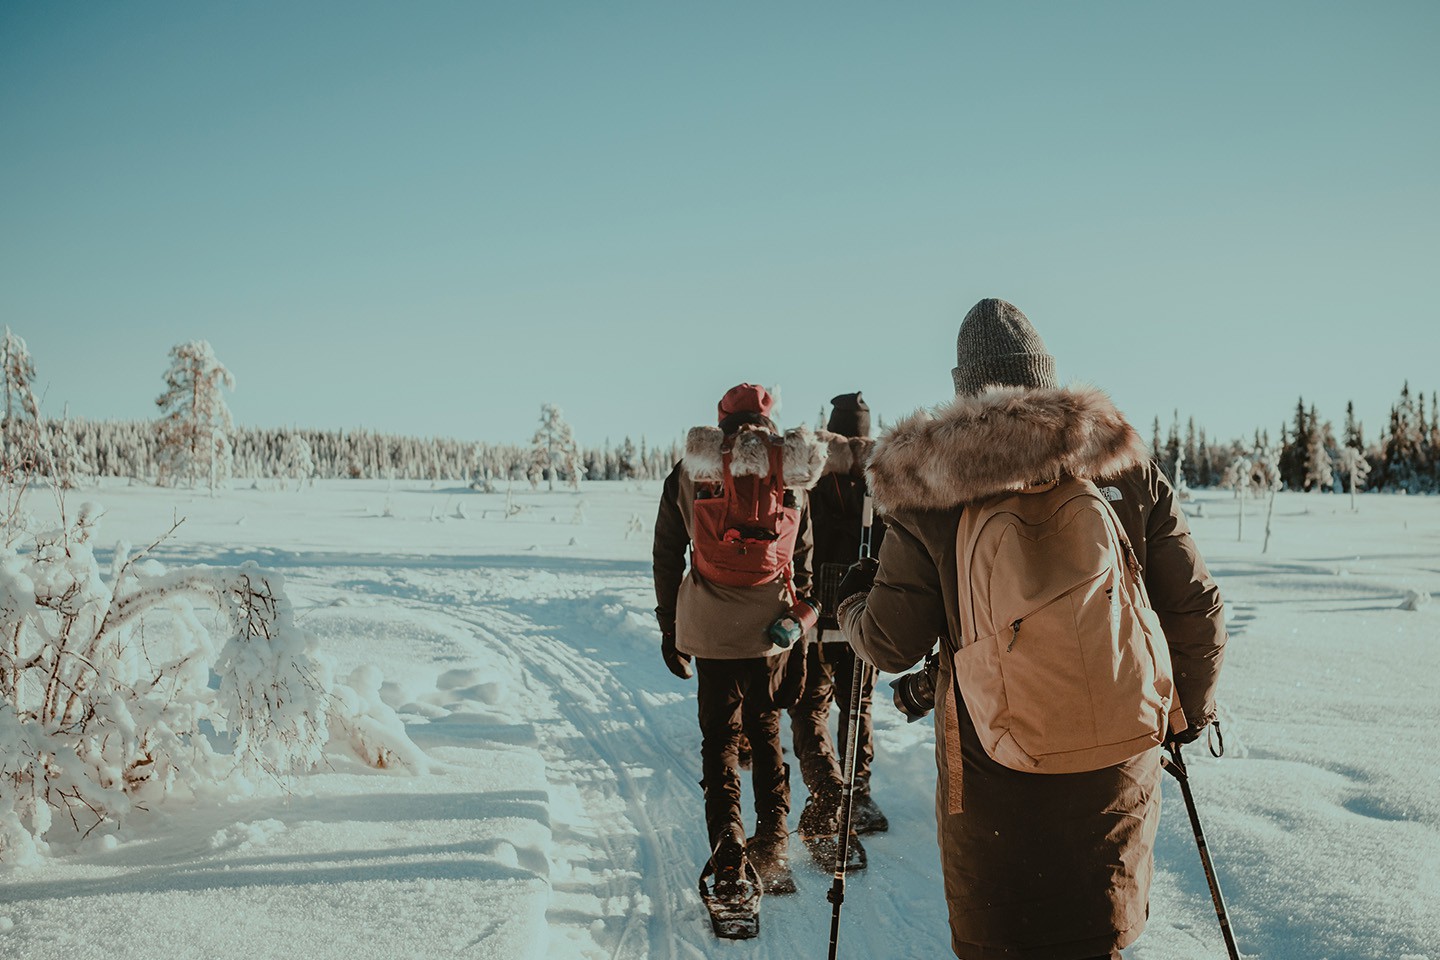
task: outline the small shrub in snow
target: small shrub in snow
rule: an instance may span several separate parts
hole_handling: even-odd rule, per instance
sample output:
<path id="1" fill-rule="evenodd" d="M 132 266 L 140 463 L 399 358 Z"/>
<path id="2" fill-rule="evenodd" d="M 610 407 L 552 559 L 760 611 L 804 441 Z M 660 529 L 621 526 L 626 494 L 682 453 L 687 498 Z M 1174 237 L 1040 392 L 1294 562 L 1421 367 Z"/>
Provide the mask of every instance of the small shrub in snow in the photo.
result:
<path id="1" fill-rule="evenodd" d="M 1361 450 L 1348 446 L 1341 449 L 1340 460 L 1340 468 L 1347 478 L 1352 512 L 1356 510 L 1356 491 L 1364 488 L 1370 472 L 1370 464 Z"/>
<path id="2" fill-rule="evenodd" d="M 58 529 L 24 538 L 13 525 L 0 549 L 0 862 L 22 862 L 48 850 L 47 839 L 63 831 L 78 837 L 181 793 L 194 795 L 223 784 L 232 793 L 258 774 L 277 779 L 315 767 L 329 744 L 342 743 L 372 766 L 420 768 L 422 758 L 393 712 L 378 699 L 378 678 L 358 672 L 349 684 L 335 683 L 332 665 L 318 650 L 313 636 L 297 626 L 281 577 L 250 563 L 238 568 L 191 567 L 168 570 L 119 544 L 107 578 L 93 553 L 99 509 L 89 503 Z M 218 610 L 225 630 L 214 635 L 196 611 L 197 604 Z"/>
<path id="3" fill-rule="evenodd" d="M 292 479 L 297 481 L 296 491 L 301 490 L 307 480 L 313 483 L 316 470 L 314 462 L 312 447 L 305 437 L 297 432 L 291 432 L 285 438 L 280 453 L 277 474 L 281 479 Z"/>

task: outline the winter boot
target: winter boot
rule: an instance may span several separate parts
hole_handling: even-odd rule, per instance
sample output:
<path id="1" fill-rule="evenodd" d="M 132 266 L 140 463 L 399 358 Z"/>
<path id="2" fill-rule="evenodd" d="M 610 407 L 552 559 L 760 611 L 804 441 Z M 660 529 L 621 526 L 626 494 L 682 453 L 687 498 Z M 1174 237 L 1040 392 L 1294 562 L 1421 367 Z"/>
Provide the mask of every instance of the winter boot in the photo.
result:
<path id="1" fill-rule="evenodd" d="M 803 836 L 834 835 L 838 830 L 837 819 L 844 786 L 827 784 L 808 796 L 800 814 L 796 830 Z"/>
<path id="2" fill-rule="evenodd" d="M 807 800 L 799 819 L 797 831 L 816 865 L 825 872 L 833 871 L 839 854 L 840 842 L 838 819 L 843 788 L 836 788 L 811 795 Z M 852 826 L 846 847 L 846 872 L 864 869 L 868 862 L 867 856 Z"/>
<path id="3" fill-rule="evenodd" d="M 716 898 L 724 900 L 735 899 L 743 895 L 743 882 L 747 872 L 746 855 L 744 846 L 732 836 L 728 835 L 722 838 L 712 854 L 711 864 L 714 868 L 714 876 L 713 893 Z"/>
<path id="4" fill-rule="evenodd" d="M 712 928 L 717 937 L 725 939 L 749 939 L 759 934 L 759 911 L 762 894 L 762 883 L 753 865 L 748 862 L 741 841 L 731 834 L 725 834 L 716 846 L 699 880 L 698 892 L 711 920 Z M 707 877 L 713 881 L 707 886 Z"/>
<path id="5" fill-rule="evenodd" d="M 863 788 L 857 785 L 852 805 L 851 822 L 852 829 L 858 834 L 862 835 L 888 831 L 889 826 L 888 820 L 873 799 L 867 786 Z"/>
<path id="6" fill-rule="evenodd" d="M 789 835 L 783 824 L 777 826 L 763 825 L 757 829 L 756 835 L 747 842 L 746 855 L 759 874 L 766 894 L 782 895 L 796 892 L 796 883 L 789 863 L 788 850 Z"/>

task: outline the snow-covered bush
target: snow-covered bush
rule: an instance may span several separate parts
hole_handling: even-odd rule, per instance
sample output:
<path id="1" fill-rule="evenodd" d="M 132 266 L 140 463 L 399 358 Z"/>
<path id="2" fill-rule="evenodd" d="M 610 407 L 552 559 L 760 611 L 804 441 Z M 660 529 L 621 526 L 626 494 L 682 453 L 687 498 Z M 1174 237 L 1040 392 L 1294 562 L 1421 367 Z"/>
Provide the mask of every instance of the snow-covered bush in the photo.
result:
<path id="1" fill-rule="evenodd" d="M 292 479 L 297 481 L 297 490 L 302 489 L 307 480 L 312 482 L 316 471 L 315 467 L 312 447 L 306 438 L 297 431 L 287 434 L 281 448 L 277 470 L 278 476 L 283 479 Z"/>
<path id="2" fill-rule="evenodd" d="M 373 766 L 419 769 L 424 759 L 378 694 L 378 679 L 360 675 L 360 689 L 335 681 L 332 665 L 318 650 L 313 636 L 297 626 L 281 577 L 251 563 L 237 568 L 191 567 L 169 570 L 118 544 L 107 578 L 93 552 L 99 508 L 88 504 L 56 530 L 30 535 L 12 521 L 0 551 L 0 862 L 21 862 L 44 852 L 59 833 L 79 838 L 177 794 L 196 795 L 221 786 L 230 794 L 253 784 L 252 777 L 279 778 L 313 768 L 331 743 L 340 743 Z M 216 610 L 224 630 L 213 634 L 202 612 Z"/>

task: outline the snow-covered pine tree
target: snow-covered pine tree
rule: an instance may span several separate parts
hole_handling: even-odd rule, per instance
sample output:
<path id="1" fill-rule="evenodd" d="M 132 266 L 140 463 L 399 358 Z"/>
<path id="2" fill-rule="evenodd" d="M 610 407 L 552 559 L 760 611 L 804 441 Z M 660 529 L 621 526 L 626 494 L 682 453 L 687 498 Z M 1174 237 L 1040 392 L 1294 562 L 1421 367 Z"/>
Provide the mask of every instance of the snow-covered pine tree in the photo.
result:
<path id="1" fill-rule="evenodd" d="M 1269 447 L 1258 447 L 1252 455 L 1253 465 L 1252 487 L 1267 492 L 1267 502 L 1264 541 L 1262 547 L 1262 554 L 1267 552 L 1271 536 L 1275 501 L 1282 484 L 1279 467 L 1279 451 Z"/>
<path id="2" fill-rule="evenodd" d="M 47 425 L 48 438 L 45 442 L 48 452 L 46 459 L 45 470 L 55 485 L 64 490 L 75 489 L 85 478 L 94 475 L 94 470 L 83 453 L 79 444 L 73 435 L 67 408 L 61 420 Z"/>
<path id="3" fill-rule="evenodd" d="M 1199 473 L 1199 447 L 1195 420 L 1192 415 L 1188 419 L 1182 451 L 1185 466 L 1183 472 L 1188 486 L 1202 486 L 1204 482 Z"/>
<path id="4" fill-rule="evenodd" d="M 217 359 L 210 344 L 202 339 L 176 345 L 170 352 L 171 364 L 164 376 L 166 388 L 156 402 L 161 412 L 157 433 L 158 482 L 164 485 L 185 477 L 193 487 L 203 480 L 212 491 L 229 477 L 232 460 L 231 433 L 234 425 L 221 390 L 234 390 L 234 377 Z"/>
<path id="5" fill-rule="evenodd" d="M 619 479 L 629 480 L 636 477 L 638 470 L 637 462 L 638 454 L 631 437 L 627 435 L 618 453 L 618 463 Z"/>
<path id="6" fill-rule="evenodd" d="M 1199 461 L 1197 465 L 1198 486 L 1210 487 L 1216 483 L 1213 474 L 1213 459 L 1205 431 L 1202 427 L 1199 432 L 1198 443 Z"/>
<path id="7" fill-rule="evenodd" d="M 1344 446 L 1363 451 L 1365 445 L 1363 439 L 1363 427 L 1355 417 L 1353 401 L 1347 401 L 1346 414 L 1344 429 Z"/>
<path id="8" fill-rule="evenodd" d="M 9 476 L 37 469 L 42 454 L 41 424 L 38 403 L 33 391 L 35 368 L 25 341 L 6 326 L 0 346 L 0 373 L 4 382 L 4 410 L 0 425 L 0 468 Z"/>
<path id="9" fill-rule="evenodd" d="M 572 488 L 578 490 L 584 467 L 571 428 L 563 418 L 563 413 L 557 405 L 547 403 L 542 405 L 540 425 L 532 439 L 530 474 L 532 485 L 538 485 L 539 474 L 548 480 L 548 489 L 553 491 L 556 474 L 562 474 Z"/>
<path id="10" fill-rule="evenodd" d="M 1176 443 L 1174 447 L 1174 454 L 1175 458 L 1173 470 L 1175 476 L 1174 485 L 1176 499 L 1181 502 L 1185 502 L 1191 499 L 1190 488 L 1187 479 L 1187 467 L 1184 447 Z"/>
<path id="11" fill-rule="evenodd" d="M 1358 489 L 1363 489 L 1370 470 L 1370 466 L 1363 452 L 1351 446 L 1341 447 L 1339 465 L 1346 479 L 1350 494 L 1350 498 L 1352 513 L 1356 510 L 1356 494 Z"/>
<path id="12" fill-rule="evenodd" d="M 1222 484 L 1234 490 L 1238 511 L 1237 541 L 1243 539 L 1243 527 L 1245 507 L 1245 501 L 1252 488 L 1253 480 L 1253 462 L 1242 454 L 1238 454 L 1229 462 Z"/>
<path id="13" fill-rule="evenodd" d="M 1416 469 L 1416 489 L 1427 493 L 1436 491 L 1435 476 L 1435 461 L 1436 451 L 1433 438 L 1437 430 L 1437 425 L 1432 417 L 1428 416 L 1423 390 L 1416 395 L 1416 438 L 1415 447 Z"/>
<path id="14" fill-rule="evenodd" d="M 1306 460 L 1311 443 L 1311 422 L 1302 397 L 1297 402 L 1292 434 L 1287 433 L 1284 425 L 1282 425 L 1281 448 L 1279 455 L 1279 466 L 1282 483 L 1289 489 L 1299 491 L 1305 489 L 1306 479 Z"/>
<path id="15" fill-rule="evenodd" d="M 1429 443 L 1430 451 L 1429 461 L 1431 482 L 1431 491 L 1440 492 L 1440 396 L 1440 392 L 1432 391 Z"/>
<path id="16" fill-rule="evenodd" d="M 1312 404 L 1309 413 L 1310 430 L 1305 462 L 1305 488 L 1309 490 L 1327 492 L 1333 487 L 1333 461 L 1326 444 L 1327 437 L 1331 432 L 1330 423 L 1326 423 L 1323 428 L 1318 425 L 1318 415 L 1315 405 Z"/>
<path id="17" fill-rule="evenodd" d="M 1163 464 L 1173 483 L 1178 489 L 1181 483 L 1180 474 L 1181 453 L 1182 449 L 1179 430 L 1178 409 L 1173 412 L 1172 423 L 1167 436 Z"/>
<path id="18" fill-rule="evenodd" d="M 1400 400 L 1391 410 L 1388 434 L 1384 447 L 1384 473 L 1381 486 L 1392 487 L 1410 492 L 1418 492 L 1418 439 L 1416 435 L 1414 405 L 1407 381 L 1402 388 Z"/>

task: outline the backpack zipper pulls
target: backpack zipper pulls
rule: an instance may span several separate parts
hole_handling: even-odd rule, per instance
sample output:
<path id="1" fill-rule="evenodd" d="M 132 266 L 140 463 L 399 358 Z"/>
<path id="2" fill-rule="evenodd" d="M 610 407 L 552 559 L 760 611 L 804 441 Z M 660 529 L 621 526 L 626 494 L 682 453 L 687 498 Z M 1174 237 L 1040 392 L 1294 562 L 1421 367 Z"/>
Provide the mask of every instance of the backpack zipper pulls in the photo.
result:
<path id="1" fill-rule="evenodd" d="M 1019 631 L 1023 618 L 1014 620 L 1011 625 L 1012 633 L 1012 638 L 1006 649 L 1007 654 L 1012 650 L 1018 637 Z"/>

